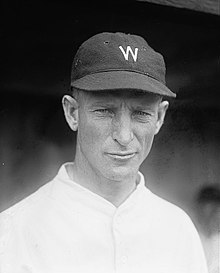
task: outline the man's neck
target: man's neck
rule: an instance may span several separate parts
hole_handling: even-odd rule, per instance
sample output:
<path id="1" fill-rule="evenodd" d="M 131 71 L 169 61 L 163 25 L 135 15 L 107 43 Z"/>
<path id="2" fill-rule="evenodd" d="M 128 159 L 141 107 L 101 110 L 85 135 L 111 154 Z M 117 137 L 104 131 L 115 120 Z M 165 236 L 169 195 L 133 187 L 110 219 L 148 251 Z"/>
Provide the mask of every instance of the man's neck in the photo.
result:
<path id="1" fill-rule="evenodd" d="M 79 167 L 82 166 L 76 159 L 72 168 L 69 168 L 68 173 L 71 179 L 72 180 L 77 183 L 93 192 L 107 200 L 112 203 L 115 207 L 119 207 L 130 195 L 136 188 L 137 182 L 137 175 L 133 177 L 130 177 L 121 181 L 116 181 L 108 179 L 97 174 L 91 171 L 89 167 L 81 169 L 83 168 Z"/>

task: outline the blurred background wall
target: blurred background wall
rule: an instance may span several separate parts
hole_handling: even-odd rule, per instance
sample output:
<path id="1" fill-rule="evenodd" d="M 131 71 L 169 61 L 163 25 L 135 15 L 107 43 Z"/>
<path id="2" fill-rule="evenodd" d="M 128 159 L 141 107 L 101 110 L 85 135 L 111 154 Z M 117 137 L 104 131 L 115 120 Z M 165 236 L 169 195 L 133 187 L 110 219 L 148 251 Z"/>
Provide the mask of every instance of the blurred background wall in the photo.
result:
<path id="1" fill-rule="evenodd" d="M 151 46 L 163 54 L 167 65 L 167 85 L 178 94 L 176 100 L 170 102 L 170 109 L 161 132 L 156 138 L 151 154 L 141 168 L 146 177 L 148 186 L 157 194 L 179 205 L 191 215 L 192 219 L 196 222 L 196 195 L 202 186 L 220 184 L 220 115 L 219 34 L 219 15 L 212 13 L 155 4 L 144 1 L 117 1 L 90 2 L 89 7 L 86 2 L 61 0 L 52 1 L 34 0 L 3 1 L 1 11 L 1 63 L 2 69 L 0 87 L 0 210 L 4 210 L 28 195 L 55 176 L 61 164 L 74 159 L 76 136 L 68 127 L 64 119 L 61 106 L 62 95 L 68 92 L 72 59 L 79 45 L 90 36 L 103 31 L 134 33 L 145 37 Z"/>

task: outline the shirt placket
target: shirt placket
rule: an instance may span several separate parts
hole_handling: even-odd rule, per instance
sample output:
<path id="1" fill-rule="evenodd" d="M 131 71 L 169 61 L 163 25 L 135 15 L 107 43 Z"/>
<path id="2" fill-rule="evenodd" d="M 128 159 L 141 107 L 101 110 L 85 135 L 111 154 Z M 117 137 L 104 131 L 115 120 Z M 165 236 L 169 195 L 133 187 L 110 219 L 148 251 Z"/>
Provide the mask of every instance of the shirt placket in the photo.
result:
<path id="1" fill-rule="evenodd" d="M 124 217 L 126 216 L 123 216 L 119 213 L 116 212 L 113 218 L 112 225 L 113 236 L 114 244 L 114 253 L 115 251 L 114 260 L 115 264 L 114 265 L 115 269 L 115 273 L 122 273 L 129 272 L 128 263 L 128 254 L 126 250 L 125 237 L 125 235 L 123 231 L 125 226 L 125 221 Z"/>

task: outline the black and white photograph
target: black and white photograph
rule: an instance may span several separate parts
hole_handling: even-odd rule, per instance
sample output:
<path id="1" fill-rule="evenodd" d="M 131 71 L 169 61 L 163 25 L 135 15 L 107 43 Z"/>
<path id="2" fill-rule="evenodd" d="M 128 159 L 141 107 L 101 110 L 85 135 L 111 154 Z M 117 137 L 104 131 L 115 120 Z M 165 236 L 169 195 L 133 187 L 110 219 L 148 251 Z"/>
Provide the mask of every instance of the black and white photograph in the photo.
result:
<path id="1" fill-rule="evenodd" d="M 220 273 L 220 27 L 220 0 L 153 0 L 113 1 L 29 0 L 13 1 L 2 1 L 0 32 L 1 36 L 0 121 L 0 273 Z"/>

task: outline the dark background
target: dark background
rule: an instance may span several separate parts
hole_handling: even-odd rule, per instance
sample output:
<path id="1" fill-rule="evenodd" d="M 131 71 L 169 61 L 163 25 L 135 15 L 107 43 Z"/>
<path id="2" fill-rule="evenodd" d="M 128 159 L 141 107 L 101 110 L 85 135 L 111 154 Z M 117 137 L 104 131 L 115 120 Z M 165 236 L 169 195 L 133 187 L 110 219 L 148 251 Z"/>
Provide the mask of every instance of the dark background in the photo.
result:
<path id="1" fill-rule="evenodd" d="M 2 69 L 0 85 L 1 96 L 0 101 L 0 211 L 7 208 L 31 193 L 55 176 L 61 164 L 74 158 L 74 145 L 76 136 L 68 127 L 64 119 L 61 104 L 61 97 L 69 91 L 71 63 L 78 46 L 85 40 L 96 33 L 105 31 L 133 33 L 143 36 L 151 46 L 164 55 L 167 66 L 167 85 L 178 94 L 176 100 L 170 102 L 170 107 L 165 124 L 156 139 L 150 155 L 140 170 L 145 174 L 148 186 L 156 193 L 177 204 L 193 215 L 196 195 L 201 186 L 220 183 L 220 115 L 219 34 L 219 16 L 210 14 L 135 1 L 112 2 L 108 1 L 90 3 L 73 1 L 25 1 L 4 1 L 1 10 L 1 63 Z"/>

